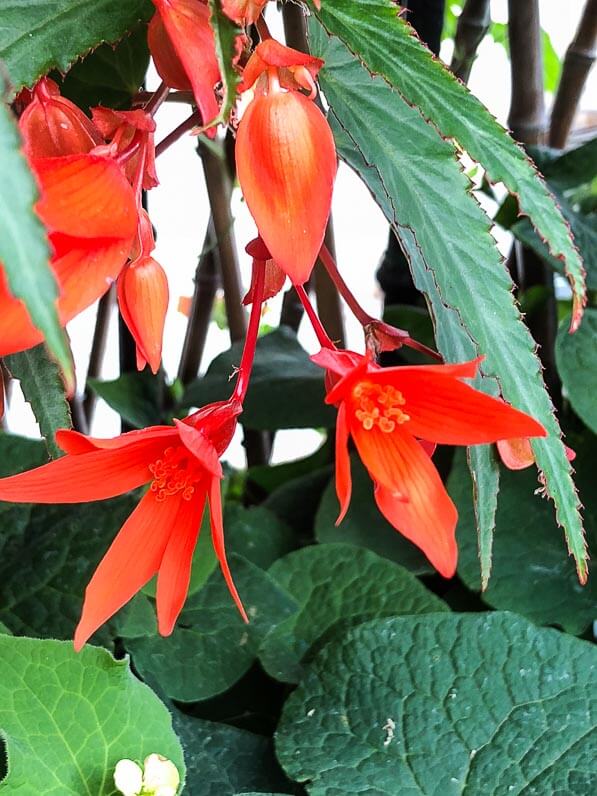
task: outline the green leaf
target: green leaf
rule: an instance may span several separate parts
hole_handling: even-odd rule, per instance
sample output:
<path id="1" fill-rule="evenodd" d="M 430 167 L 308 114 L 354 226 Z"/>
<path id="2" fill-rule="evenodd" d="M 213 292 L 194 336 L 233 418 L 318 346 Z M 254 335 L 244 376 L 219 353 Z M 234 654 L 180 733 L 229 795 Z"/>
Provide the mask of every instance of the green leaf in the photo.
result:
<path id="1" fill-rule="evenodd" d="M 0 184 L 0 260 L 12 295 L 23 300 L 33 323 L 42 333 L 49 348 L 62 368 L 68 381 L 73 379 L 72 361 L 66 335 L 60 326 L 55 303 L 58 294 L 54 276 L 49 267 L 49 249 L 44 227 L 34 211 L 34 205 L 38 198 L 37 186 L 21 151 L 21 141 L 10 110 L 0 98 L 0 170 L 2 177 Z M 2 25 L 0 29 L 0 42 L 3 34 L 6 10 L 2 10 Z M 0 46 L 0 64 L 3 58 Z"/>
<path id="2" fill-rule="evenodd" d="M 67 73 L 61 83 L 61 93 L 80 107 L 87 108 L 99 105 L 119 109 L 127 109 L 133 97 L 139 90 L 143 83 L 149 62 L 149 52 L 147 42 L 147 30 L 145 25 L 139 25 L 115 46 L 108 44 L 102 45 L 74 65 Z"/>
<path id="3" fill-rule="evenodd" d="M 313 524 L 323 491 L 327 484 L 332 470 L 332 466 L 325 466 L 299 477 L 290 480 L 274 491 L 262 505 L 268 508 L 289 525 L 296 534 L 301 536 L 312 535 Z"/>
<path id="4" fill-rule="evenodd" d="M 173 731 L 170 714 L 151 691 L 133 676 L 127 661 L 116 661 L 104 650 L 88 646 L 77 655 L 69 642 L 0 636 L 0 725 L 7 744 L 8 776 L 0 785 L 1 791 L 49 796 L 114 796 L 116 792 L 113 780 L 114 767 L 120 759 L 127 758 L 140 761 L 150 754 L 158 753 L 172 760 L 184 781 L 184 765 L 181 747 Z"/>
<path id="5" fill-rule="evenodd" d="M 147 21 L 155 9 L 149 0 L 54 0 L 50 3 L 45 0 L 4 0 L 2 12 L 2 25 L 0 29 L 0 60 L 4 62 L 15 92 L 23 86 L 32 86 L 39 78 L 54 68 L 65 73 L 74 61 L 104 42 L 113 43 L 119 40 L 141 20 Z"/>
<path id="6" fill-rule="evenodd" d="M 184 747 L 187 764 L 186 786 L 190 794 L 198 793 L 202 796 L 232 796 L 238 791 L 244 792 L 253 788 L 284 788 L 288 782 L 275 759 L 271 739 L 227 725 L 195 718 L 176 710 L 173 715 L 173 725 Z"/>
<path id="7" fill-rule="evenodd" d="M 554 48 L 550 35 L 545 29 L 541 29 L 542 54 L 543 58 L 543 71 L 544 89 L 553 94 L 557 89 L 560 77 L 562 66 L 560 59 Z"/>
<path id="8" fill-rule="evenodd" d="M 88 384 L 96 395 L 101 398 L 126 421 L 136 428 L 141 428 L 162 423 L 164 418 L 160 409 L 160 392 L 165 386 L 161 375 L 155 376 L 147 370 L 138 373 L 124 373 L 116 379 L 111 381 L 100 381 L 96 379 L 89 379 Z"/>
<path id="9" fill-rule="evenodd" d="M 481 599 L 497 609 L 515 610 L 538 624 L 558 624 L 570 633 L 581 634 L 597 616 L 597 581 L 591 576 L 585 586 L 580 586 L 575 576 L 574 566 L 559 535 L 549 507 L 536 493 L 539 486 L 535 469 L 513 472 L 504 469 L 501 476 L 500 498 L 497 511 L 493 563 L 493 576 Z M 476 590 L 480 589 L 479 562 L 474 537 L 474 519 L 471 503 L 471 482 L 466 473 L 464 455 L 458 453 L 448 483 L 450 493 L 458 509 L 459 517 L 457 536 L 460 551 L 458 573 L 468 587 Z M 594 493 L 594 465 L 597 454 L 597 442 L 589 433 L 574 443 L 577 454 L 575 466 L 581 499 L 586 508 L 589 553 L 597 555 L 597 504 Z"/>
<path id="10" fill-rule="evenodd" d="M 259 652 L 260 661 L 267 672 L 277 679 L 292 683 L 299 682 L 304 672 L 304 664 L 323 641 L 351 627 L 376 617 L 433 612 L 448 610 L 447 606 L 426 588 L 407 570 L 367 550 L 341 544 L 323 544 L 304 548 L 279 560 L 270 568 L 269 573 L 299 604 L 299 611 L 277 626 L 265 637 Z"/>
<path id="11" fill-rule="evenodd" d="M 230 561 L 233 577 L 250 620 L 248 625 L 244 624 L 219 571 L 214 572 L 203 587 L 188 600 L 173 634 L 167 638 L 138 638 L 125 640 L 125 646 L 132 656 L 135 667 L 146 681 L 157 684 L 160 690 L 171 698 L 184 702 L 193 702 L 207 699 L 227 690 L 245 674 L 255 660 L 257 648 L 266 633 L 296 609 L 296 602 L 279 587 L 269 575 L 242 558 L 232 555 Z"/>
<path id="12" fill-rule="evenodd" d="M 332 427 L 335 421 L 335 411 L 324 403 L 325 394 L 323 371 L 311 362 L 307 354 L 297 341 L 294 333 L 286 327 L 280 328 L 258 339 L 255 360 L 241 421 L 246 427 L 264 430 L 273 430 L 291 428 Z M 183 407 L 201 406 L 207 403 L 228 398 L 230 391 L 229 379 L 240 362 L 242 347 L 242 341 L 216 358 L 209 367 L 204 377 L 192 382 L 187 389 L 182 402 Z"/>
<path id="13" fill-rule="evenodd" d="M 16 532 L 12 526 L 10 517 L 0 512 L 0 539 L 2 543 L 0 562 L 0 619 L 15 633 L 20 635 L 49 636 L 64 639 L 71 638 L 79 618 L 85 589 L 97 565 L 136 502 L 136 497 L 126 496 L 107 501 L 77 506 L 34 506 Z M 139 633 L 139 614 L 132 615 L 129 608 L 111 620 L 110 627 L 100 629 L 98 638 L 106 642 L 118 634 L 120 620 L 130 628 L 134 621 L 135 635 Z M 155 630 L 154 614 L 144 611 L 147 633 Z"/>
<path id="14" fill-rule="evenodd" d="M 411 106 L 418 108 L 423 116 L 431 121 L 444 138 L 454 140 L 486 169 L 488 179 L 495 183 L 503 182 L 509 191 L 517 196 L 522 214 L 528 215 L 541 237 L 547 241 L 553 255 L 566 260 L 566 272 L 574 292 L 578 314 L 573 320 L 579 322 L 584 286 L 582 263 L 572 241 L 569 230 L 545 184 L 526 155 L 481 103 L 438 60 L 434 59 L 406 22 L 398 14 L 398 9 L 393 0 L 336 0 L 323 4 L 317 14 L 328 33 L 338 36 L 371 73 L 379 75 Z M 394 118 L 388 140 L 401 141 L 405 128 Z M 469 219 L 463 216 L 455 229 L 463 228 Z M 427 192 L 420 192 L 419 199 L 429 199 Z M 425 167 L 421 165 L 419 177 L 424 178 Z M 361 132 L 351 124 L 350 131 Z M 350 94 L 349 80 L 344 78 Z"/>
<path id="15" fill-rule="evenodd" d="M 4 359 L 6 366 L 13 377 L 19 380 L 26 401 L 30 404 L 49 452 L 53 459 L 60 457 L 63 453 L 54 440 L 57 429 L 70 429 L 72 425 L 70 410 L 64 391 L 64 386 L 57 365 L 52 361 L 43 345 L 39 345 L 26 351 L 8 356 Z"/>
<path id="16" fill-rule="evenodd" d="M 321 543 L 342 542 L 366 548 L 401 565 L 415 574 L 431 573 L 433 569 L 421 551 L 395 530 L 380 513 L 373 499 L 373 484 L 369 475 L 357 455 L 353 454 L 351 458 L 352 484 L 352 496 L 349 510 L 339 527 L 335 525 L 339 512 L 338 500 L 336 495 L 334 477 L 330 480 L 321 500 L 315 521 L 315 537 Z"/>
<path id="17" fill-rule="evenodd" d="M 568 545 L 576 560 L 580 579 L 584 581 L 587 573 L 586 556 L 579 505 L 559 430 L 534 349 L 535 345 L 516 308 L 511 292 L 513 286 L 489 233 L 489 221 L 467 190 L 466 180 L 454 162 L 451 144 L 442 140 L 433 129 L 380 78 L 372 78 L 337 39 L 325 37 L 319 26 L 312 22 L 311 31 L 315 54 L 325 57 L 326 65 L 320 77 L 333 113 L 332 123 L 341 154 L 365 180 L 402 242 L 409 257 L 415 283 L 430 298 L 436 319 L 444 313 L 435 311 L 440 302 L 456 312 L 469 337 L 463 341 L 460 330 L 448 345 L 438 334 L 438 349 L 451 360 L 457 350 L 466 351 L 473 339 L 484 357 L 483 374 L 497 378 L 505 399 L 540 420 L 550 435 L 532 442 L 539 467 L 544 471 L 548 494 L 553 498 L 559 523 L 564 528 Z M 400 149 L 391 144 L 395 128 L 400 127 Z M 488 476 L 490 495 L 498 489 L 494 477 Z M 341 128 L 352 132 L 352 147 L 346 145 L 348 134 L 337 133 Z M 452 329 L 444 333 L 451 338 Z M 495 385 L 485 387 L 490 392 Z"/>
<path id="18" fill-rule="evenodd" d="M 243 33 L 222 10 L 220 0 L 209 0 L 210 18 L 210 24 L 214 33 L 216 53 L 222 79 L 222 91 L 223 97 L 220 111 L 216 119 L 210 123 L 209 128 L 221 123 L 227 124 L 236 100 L 237 88 L 241 80 L 239 72 L 235 68 L 234 63 L 242 50 L 242 38 Z"/>
<path id="19" fill-rule="evenodd" d="M 47 462 L 47 450 L 41 441 L 29 439 L 10 434 L 0 432 L 0 477 L 12 475 L 43 464 Z M 31 513 L 31 506 L 26 504 L 13 504 L 0 501 L 0 554 L 8 539 L 23 533 L 29 522 Z"/>
<path id="20" fill-rule="evenodd" d="M 246 508 L 238 504 L 231 503 L 226 506 L 225 513 L 225 523 L 227 548 L 237 554 L 242 556 L 252 563 L 261 568 L 266 569 L 278 559 L 293 550 L 296 545 L 291 529 L 270 510 L 263 506 L 258 506 Z"/>
<path id="21" fill-rule="evenodd" d="M 565 327 L 566 321 L 561 323 L 556 340 L 556 360 L 557 368 L 568 398 L 576 413 L 597 434 L 597 405 L 596 401 L 597 387 L 597 308 L 588 308 L 580 327 L 574 335 L 570 335 Z"/>
<path id="22" fill-rule="evenodd" d="M 597 136 L 585 143 L 554 158 L 550 157 L 542 168 L 546 178 L 556 191 L 562 192 L 577 188 L 590 182 L 597 177 Z M 547 150 L 551 154 L 554 150 Z M 541 150 L 544 154 L 546 150 Z"/>
<path id="23" fill-rule="evenodd" d="M 336 796 L 360 793 L 419 795 L 593 793 L 597 784 L 597 759 L 593 751 L 597 719 L 597 695 L 591 686 L 597 672 L 597 651 L 593 646 L 550 629 L 539 629 L 514 614 L 446 614 L 374 620 L 358 627 L 326 646 L 314 661 L 302 683 L 286 702 L 276 738 L 277 755 L 288 776 L 304 784 L 310 796 Z"/>

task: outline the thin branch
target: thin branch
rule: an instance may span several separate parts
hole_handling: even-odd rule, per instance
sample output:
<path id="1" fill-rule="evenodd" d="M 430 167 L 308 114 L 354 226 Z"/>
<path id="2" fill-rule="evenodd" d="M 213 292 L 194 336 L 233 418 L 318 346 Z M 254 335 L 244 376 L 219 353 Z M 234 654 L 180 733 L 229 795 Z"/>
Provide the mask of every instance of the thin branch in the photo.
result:
<path id="1" fill-rule="evenodd" d="M 597 0 L 587 0 L 580 22 L 573 39 L 567 50 L 560 80 L 552 112 L 549 136 L 549 146 L 562 149 L 565 145 L 582 92 L 588 75 L 596 57 L 597 33 Z"/>
<path id="2" fill-rule="evenodd" d="M 168 97 L 170 90 L 166 83 L 162 82 L 157 89 L 152 95 L 144 108 L 145 112 L 152 116 L 153 116 L 161 105 Z"/>
<path id="3" fill-rule="evenodd" d="M 174 143 L 182 137 L 185 133 L 189 132 L 195 127 L 201 125 L 202 121 L 202 117 L 199 111 L 194 111 L 191 115 L 172 131 L 161 141 L 156 145 L 155 152 L 156 158 L 170 147 Z"/>
<path id="4" fill-rule="evenodd" d="M 538 144 L 544 141 L 547 125 L 544 97 L 541 32 L 538 0 L 508 0 L 509 18 L 508 29 L 512 83 L 512 95 L 508 122 L 514 136 L 519 141 L 529 144 Z"/>
<path id="5" fill-rule="evenodd" d="M 213 304 L 218 284 L 218 266 L 216 245 L 212 219 L 210 219 L 203 246 L 203 251 L 200 256 L 195 275 L 195 286 L 178 371 L 178 378 L 185 386 L 196 377 L 200 367 L 210 322 Z"/>
<path id="6" fill-rule="evenodd" d="M 488 31 L 491 22 L 490 7 L 490 0 L 467 0 L 458 19 L 454 44 L 454 51 L 450 67 L 453 73 L 464 82 L 468 82 L 470 74 L 476 55 L 478 47 Z"/>
<path id="7" fill-rule="evenodd" d="M 99 376 L 104 358 L 108 335 L 110 318 L 114 305 L 114 290 L 112 287 L 99 301 L 98 306 L 87 374 L 86 380 Z M 88 428 L 90 427 L 93 419 L 97 397 L 94 392 L 86 386 L 83 398 L 83 409 Z"/>

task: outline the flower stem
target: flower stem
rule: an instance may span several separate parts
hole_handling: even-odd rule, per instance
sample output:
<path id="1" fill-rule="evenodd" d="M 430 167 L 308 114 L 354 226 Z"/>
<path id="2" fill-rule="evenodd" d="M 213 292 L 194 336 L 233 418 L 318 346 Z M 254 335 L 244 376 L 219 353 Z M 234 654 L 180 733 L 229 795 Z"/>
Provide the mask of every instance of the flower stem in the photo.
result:
<path id="1" fill-rule="evenodd" d="M 351 311 L 361 324 L 361 325 L 366 326 L 376 320 L 366 312 L 360 305 L 339 272 L 335 261 L 324 242 L 319 254 L 320 259 L 332 280 Z"/>
<path id="2" fill-rule="evenodd" d="M 308 316 L 320 344 L 324 348 L 335 349 L 335 346 L 329 337 L 316 313 L 306 292 L 302 285 L 294 285 L 295 290 Z"/>
<path id="3" fill-rule="evenodd" d="M 231 400 L 238 400 L 241 404 L 244 400 L 248 387 L 255 354 L 265 287 L 265 261 L 254 261 L 255 280 L 251 310 L 241 361 L 238 372 L 236 385 Z"/>
<path id="4" fill-rule="evenodd" d="M 146 113 L 153 117 L 160 106 L 167 98 L 170 91 L 169 87 L 162 81 L 145 106 L 144 109 Z"/>
<path id="5" fill-rule="evenodd" d="M 193 129 L 193 128 L 202 124 L 202 118 L 200 113 L 197 109 L 189 117 L 173 130 L 161 141 L 156 145 L 155 152 L 156 157 L 160 155 L 170 147 L 174 143 L 186 133 Z"/>
<path id="6" fill-rule="evenodd" d="M 267 39 L 271 39 L 272 37 L 267 24 L 262 14 L 261 16 L 256 20 L 255 25 L 261 39 L 263 41 Z"/>

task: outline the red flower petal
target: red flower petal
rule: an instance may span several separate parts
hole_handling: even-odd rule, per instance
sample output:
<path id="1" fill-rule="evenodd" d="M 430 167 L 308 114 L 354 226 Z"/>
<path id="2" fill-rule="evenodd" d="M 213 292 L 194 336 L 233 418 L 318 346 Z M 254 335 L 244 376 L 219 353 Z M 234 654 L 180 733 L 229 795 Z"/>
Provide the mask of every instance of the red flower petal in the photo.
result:
<path id="1" fill-rule="evenodd" d="M 168 282 L 163 268 L 151 257 L 144 257 L 125 268 L 118 279 L 118 300 L 122 315 L 144 359 L 148 362 L 153 373 L 157 374 L 161 361 L 163 333 L 169 297 Z"/>
<path id="2" fill-rule="evenodd" d="M 223 477 L 223 473 L 219 458 L 218 452 L 202 430 L 196 428 L 177 419 L 173 419 L 182 443 L 211 475 L 219 479 Z"/>
<path id="3" fill-rule="evenodd" d="M 489 396 L 440 371 L 420 370 L 412 368 L 392 368 L 390 373 L 383 369 L 366 377 L 375 383 L 390 384 L 402 393 L 405 400 L 404 410 L 410 419 L 407 423 L 408 432 L 417 437 L 441 444 L 468 445 L 485 443 L 522 436 L 547 436 L 544 427 L 528 415 L 513 408 L 501 400 Z"/>
<path id="4" fill-rule="evenodd" d="M 272 67 L 282 70 L 286 70 L 301 67 L 307 70 L 312 81 L 316 77 L 319 71 L 324 64 L 323 60 L 283 45 L 274 39 L 266 39 L 256 47 L 243 72 L 243 79 L 239 88 L 240 92 L 248 90 L 265 71 Z M 299 85 L 305 88 L 311 88 L 302 82 L 293 86 L 296 89 Z M 281 74 L 282 82 L 286 82 Z M 300 70 L 296 75 L 300 77 Z"/>
<path id="5" fill-rule="evenodd" d="M 158 572 L 156 599 L 159 633 L 165 637 L 171 634 L 187 595 L 190 581 L 193 555 L 200 529 L 206 496 L 206 490 L 201 491 L 201 485 L 197 484 L 195 488 L 196 494 L 191 501 L 181 501 Z"/>
<path id="6" fill-rule="evenodd" d="M 239 179 L 246 202 L 257 224 L 260 234 L 277 265 L 297 284 L 302 284 L 308 279 L 322 244 L 330 209 L 333 185 L 336 172 L 336 158 L 334 141 L 326 119 L 315 105 L 297 91 L 256 97 L 249 105 L 240 123 L 236 145 L 236 159 Z"/>
<path id="7" fill-rule="evenodd" d="M 26 472 L 0 479 L 0 500 L 21 503 L 79 503 L 110 498 L 121 494 L 148 482 L 152 479 L 148 466 L 160 456 L 164 449 L 164 440 L 160 437 L 150 437 L 116 449 L 94 450 L 74 456 L 68 455 Z"/>
<path id="8" fill-rule="evenodd" d="M 336 491 L 340 507 L 340 512 L 335 524 L 338 525 L 344 519 L 350 503 L 352 487 L 350 459 L 348 451 L 348 441 L 349 431 L 346 416 L 346 406 L 343 402 L 339 407 L 336 426 L 335 457 L 335 479 Z"/>
<path id="9" fill-rule="evenodd" d="M 157 573 L 177 517 L 182 498 L 174 497 L 159 501 L 151 490 L 145 495 L 123 526 L 100 563 L 86 589 L 82 615 L 74 636 L 75 650 L 79 651 L 93 633 L 126 603 Z"/>
<path id="10" fill-rule="evenodd" d="M 268 0 L 222 0 L 222 9 L 228 17 L 238 24 L 245 26 L 254 23 L 260 15 Z"/>
<path id="11" fill-rule="evenodd" d="M 148 26 L 148 45 L 157 71 L 161 78 L 169 87 L 180 90 L 192 90 L 192 84 L 171 42 L 159 12 L 155 12 Z"/>
<path id="12" fill-rule="evenodd" d="M 399 428 L 387 435 L 376 428 L 367 431 L 358 423 L 350 428 L 362 460 L 376 484 L 375 498 L 380 511 L 396 529 L 421 549 L 440 573 L 445 577 L 451 577 L 456 569 L 457 553 L 455 534 L 457 512 L 429 456 L 412 436 Z"/>
<path id="13" fill-rule="evenodd" d="M 221 496 L 220 489 L 220 480 L 212 476 L 209 480 L 209 505 L 213 547 L 219 562 L 222 572 L 230 593 L 244 621 L 248 623 L 249 620 L 237 590 L 234 584 L 227 560 L 225 551 Z"/>
<path id="14" fill-rule="evenodd" d="M 191 83 L 195 99 L 202 116 L 203 125 L 207 125 L 217 116 L 219 109 L 214 90 L 221 77 L 215 49 L 215 38 L 209 23 L 209 11 L 206 5 L 196 0 L 152 0 L 159 12 L 169 38 Z"/>
<path id="15" fill-rule="evenodd" d="M 100 449 L 117 449 L 134 443 L 157 439 L 161 439 L 166 447 L 169 438 L 177 437 L 176 429 L 171 426 L 154 426 L 124 433 L 114 438 L 100 438 L 92 437 L 71 429 L 60 429 L 56 432 L 55 439 L 57 444 L 65 453 L 76 455 Z"/>

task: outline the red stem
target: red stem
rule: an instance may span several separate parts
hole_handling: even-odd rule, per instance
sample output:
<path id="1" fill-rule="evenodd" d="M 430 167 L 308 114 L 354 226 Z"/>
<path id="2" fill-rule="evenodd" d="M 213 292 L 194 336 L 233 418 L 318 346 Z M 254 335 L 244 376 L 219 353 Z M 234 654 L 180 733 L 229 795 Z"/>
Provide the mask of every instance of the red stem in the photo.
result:
<path id="1" fill-rule="evenodd" d="M 263 16 L 262 15 L 256 20 L 255 24 L 261 40 L 271 39 L 272 37 L 267 24 Z"/>
<path id="2" fill-rule="evenodd" d="M 350 309 L 361 325 L 366 326 L 375 321 L 360 305 L 339 272 L 335 261 L 324 242 L 319 254 L 319 257 L 336 287 Z"/>
<path id="3" fill-rule="evenodd" d="M 161 82 L 156 91 L 154 92 L 144 108 L 145 112 L 152 116 L 155 114 L 158 109 L 168 96 L 170 89 L 164 82 Z"/>
<path id="4" fill-rule="evenodd" d="M 193 128 L 202 124 L 202 118 L 199 111 L 194 111 L 193 114 L 184 121 L 167 135 L 162 141 L 157 144 L 155 151 L 156 157 L 160 155 L 170 147 L 174 143 L 186 133 L 193 129 Z"/>
<path id="5" fill-rule="evenodd" d="M 238 400 L 241 404 L 244 400 L 248 387 L 255 354 L 265 287 L 265 261 L 254 261 L 255 279 L 250 317 L 236 383 L 231 400 Z"/>
<path id="6" fill-rule="evenodd" d="M 302 285 L 294 285 L 295 290 L 308 316 L 320 344 L 324 348 L 335 349 L 335 345 L 330 339 L 314 309 L 306 292 Z"/>

